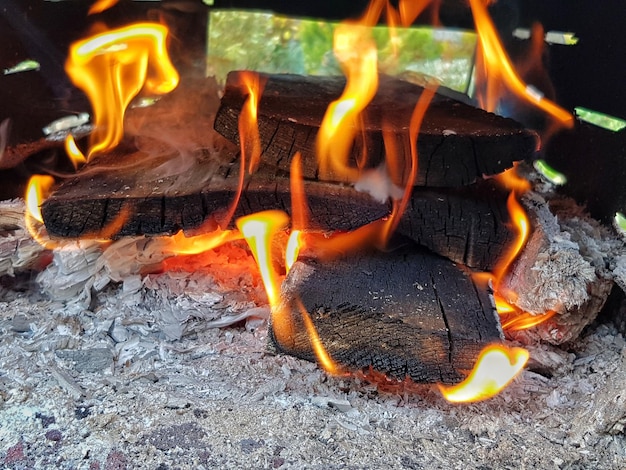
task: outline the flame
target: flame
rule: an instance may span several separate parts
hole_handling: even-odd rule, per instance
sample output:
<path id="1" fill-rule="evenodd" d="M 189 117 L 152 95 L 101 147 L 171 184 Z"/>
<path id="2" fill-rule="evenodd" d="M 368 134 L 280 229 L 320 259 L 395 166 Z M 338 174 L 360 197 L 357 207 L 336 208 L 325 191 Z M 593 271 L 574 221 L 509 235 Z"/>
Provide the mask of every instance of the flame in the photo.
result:
<path id="1" fill-rule="evenodd" d="M 314 352 L 318 361 L 318 362 L 325 371 L 333 375 L 338 375 L 342 373 L 342 369 L 332 358 L 323 345 L 320 338 L 307 310 L 302 303 L 300 299 L 297 299 L 297 303 Z"/>
<path id="2" fill-rule="evenodd" d="M 165 26 L 153 23 L 138 23 L 95 35 L 87 39 L 78 41 L 71 45 L 65 68 L 72 81 L 88 95 L 93 108 L 95 128 L 91 135 L 88 158 L 97 153 L 105 152 L 116 146 L 123 137 L 123 120 L 126 109 L 131 100 L 144 88 L 150 92 L 160 94 L 171 92 L 178 85 L 179 77 L 167 54 L 166 41 L 168 31 Z"/>
<path id="3" fill-rule="evenodd" d="M 516 240 L 502 259 L 498 263 L 494 270 L 494 274 L 496 279 L 496 286 L 500 283 L 510 266 L 517 257 L 527 242 L 530 231 L 530 223 L 525 211 L 521 205 L 517 200 L 514 192 L 511 192 L 507 200 L 507 207 L 516 232 Z"/>
<path id="4" fill-rule="evenodd" d="M 90 8 L 87 15 L 97 14 L 111 8 L 117 4 L 120 0 L 97 0 Z"/>
<path id="5" fill-rule="evenodd" d="M 26 215 L 39 222 L 39 223 L 43 223 L 43 219 L 40 208 L 41 205 L 49 193 L 50 189 L 54 183 L 54 179 L 48 175 L 33 175 L 28 181 L 25 200 L 26 204 Z"/>
<path id="6" fill-rule="evenodd" d="M 445 399 L 451 402 L 474 402 L 484 400 L 495 396 L 507 386 L 521 371 L 529 359 L 529 352 L 522 348 L 514 347 L 510 348 L 501 344 L 494 344 L 486 347 L 481 352 L 472 371 L 464 381 L 454 386 L 446 386 L 439 384 L 438 387 Z"/>
<path id="7" fill-rule="evenodd" d="M 477 71 L 483 74 L 486 79 L 486 93 L 478 97 L 482 107 L 489 111 L 495 111 L 497 106 L 500 93 L 500 87 L 504 86 L 517 96 L 529 102 L 547 113 L 563 126 L 570 128 L 574 125 L 573 115 L 545 97 L 537 90 L 524 83 L 513 67 L 510 60 L 501 43 L 493 23 L 488 13 L 484 0 L 469 0 L 478 36 L 479 45 L 478 58 L 483 62 L 481 67 L 477 65 Z"/>
<path id="8" fill-rule="evenodd" d="M 46 235 L 42 234 L 43 219 L 40 208 L 41 205 L 48 195 L 55 179 L 48 175 L 32 175 L 28 182 L 25 197 L 25 225 L 31 236 L 37 243 L 46 248 L 51 248 L 53 247 Z"/>
<path id="9" fill-rule="evenodd" d="M 261 152 L 261 145 L 258 126 L 258 106 L 264 83 L 261 83 L 259 74 L 254 72 L 247 71 L 241 73 L 240 76 L 242 82 L 241 86 L 245 88 L 247 92 L 247 98 L 240 113 L 238 124 L 239 128 L 240 148 L 242 163 L 243 168 L 246 161 L 249 162 L 248 172 L 251 174 L 255 172 L 260 162 Z"/>
<path id="10" fill-rule="evenodd" d="M 243 237 L 240 233 L 234 230 L 222 230 L 218 228 L 217 230 L 204 234 L 187 237 L 182 231 L 168 238 L 165 246 L 165 250 L 178 255 L 189 255 L 198 254 L 216 248 L 229 242 L 242 239 Z"/>
<path id="11" fill-rule="evenodd" d="M 377 47 L 371 33 L 371 26 L 375 24 L 382 10 L 383 2 L 374 0 L 360 20 L 356 22 L 346 21 L 337 26 L 334 33 L 333 50 L 346 77 L 346 85 L 341 96 L 328 106 L 317 136 L 316 151 L 321 175 L 329 179 L 333 175 L 337 178 L 348 181 L 357 181 L 359 170 L 349 164 L 350 152 L 359 128 L 359 118 L 362 112 L 374 97 L 378 88 Z"/>
<path id="12" fill-rule="evenodd" d="M 543 314 L 535 315 L 528 312 L 524 312 L 520 313 L 518 312 L 514 315 L 509 316 L 505 315 L 501 322 L 503 330 L 508 331 L 518 331 L 531 328 L 540 324 L 557 314 L 556 310 L 551 310 Z M 502 315 L 503 312 L 497 311 Z"/>
<path id="13" fill-rule="evenodd" d="M 519 165 L 516 161 L 513 167 L 495 176 L 494 179 L 500 183 L 500 185 L 509 190 L 514 192 L 519 195 L 527 192 L 532 188 L 530 181 L 520 176 L 517 171 Z"/>
<path id="14" fill-rule="evenodd" d="M 236 222 L 237 227 L 249 245 L 260 271 L 261 276 L 269 301 L 270 307 L 273 308 L 278 304 L 279 298 L 280 284 L 279 277 L 275 270 L 271 255 L 272 251 L 272 242 L 275 234 L 279 231 L 285 228 L 289 221 L 289 218 L 285 212 L 278 210 L 269 210 L 238 218 Z"/>
<path id="15" fill-rule="evenodd" d="M 385 245 L 397 227 L 409 203 L 412 192 L 418 171 L 417 139 L 427 109 L 435 94 L 436 86 L 427 86 L 422 92 L 415 106 L 411 116 L 409 127 L 410 166 L 406 179 L 405 188 L 402 199 L 399 202 L 394 200 L 392 212 L 386 223 L 380 244 Z M 387 162 L 393 169 L 393 152 L 388 152 Z M 395 173 L 399 172 L 397 168 Z"/>
<path id="16" fill-rule="evenodd" d="M 78 147 L 72 134 L 68 134 L 64 142 L 66 153 L 73 165 L 76 170 L 87 162 L 86 158 L 82 152 Z"/>

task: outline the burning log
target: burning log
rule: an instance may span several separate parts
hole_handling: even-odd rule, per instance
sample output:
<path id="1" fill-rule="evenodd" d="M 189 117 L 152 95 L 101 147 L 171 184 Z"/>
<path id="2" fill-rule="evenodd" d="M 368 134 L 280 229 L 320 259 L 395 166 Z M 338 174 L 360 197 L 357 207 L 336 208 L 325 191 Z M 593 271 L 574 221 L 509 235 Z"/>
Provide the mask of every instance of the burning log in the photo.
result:
<path id="1" fill-rule="evenodd" d="M 444 96 L 445 90 L 440 90 L 428 108 L 417 141 L 419 163 L 416 184 L 439 187 L 467 185 L 487 175 L 497 174 L 511 167 L 513 162 L 526 159 L 534 153 L 537 141 L 536 135 L 515 122 Z M 318 167 L 315 156 L 316 137 L 328 105 L 340 96 L 345 85 L 344 77 L 309 77 L 294 75 L 275 75 L 259 74 L 260 81 L 265 83 L 258 107 L 258 122 L 263 161 L 288 172 L 295 150 L 302 152 L 304 177 L 312 179 L 318 177 Z M 387 127 L 394 136 L 400 162 L 408 158 L 403 155 L 411 114 L 424 88 L 408 82 L 381 75 L 378 92 L 366 109 L 363 121 L 364 138 L 357 141 L 351 151 L 351 161 L 356 167 L 366 146 L 370 165 L 375 167 L 385 161 L 383 134 Z M 234 71 L 229 74 L 224 95 L 215 120 L 215 130 L 233 142 L 239 142 L 238 122 L 240 113 L 249 93 L 239 85 L 243 72 Z"/>
<path id="2" fill-rule="evenodd" d="M 143 163 L 130 171 L 99 171 L 114 161 L 123 168 L 137 158 L 136 153 L 120 158 L 100 157 L 74 178 L 67 180 L 41 207 L 48 234 L 58 237 L 79 237 L 83 236 L 114 238 L 123 236 L 172 234 L 181 229 L 189 233 L 201 227 L 205 229 L 216 228 L 220 218 L 236 197 L 239 181 L 238 175 L 225 167 L 219 167 L 213 162 L 199 161 L 188 171 L 174 177 L 158 179 Z M 488 180 L 467 187 L 443 189 L 418 188 L 412 193 L 411 204 L 399 225 L 398 232 L 439 254 L 475 269 L 491 270 L 513 238 L 507 226 L 506 193 Z M 389 214 L 389 206 L 349 187 L 326 182 L 306 181 L 305 188 L 316 229 L 348 231 Z M 252 176 L 246 184 L 234 218 L 269 209 L 282 209 L 290 213 L 291 203 L 289 180 L 270 171 L 261 171 Z"/>
<path id="3" fill-rule="evenodd" d="M 540 317 L 549 312 L 556 313 L 530 330 L 510 333 L 513 337 L 527 343 L 539 340 L 555 344 L 567 343 L 577 338 L 585 327 L 593 322 L 607 300 L 614 281 L 620 282 L 617 263 L 624 252 L 624 244 L 610 233 L 608 229 L 592 219 L 570 199 L 553 199 L 549 203 L 536 193 L 529 193 L 523 199 L 534 229 L 524 249 L 504 281 L 505 288 L 515 292 L 513 304 L 534 317 Z"/>
<path id="4" fill-rule="evenodd" d="M 409 206 L 398 226 L 398 232 L 407 236 L 419 244 L 456 262 L 478 270 L 491 271 L 511 243 L 514 238 L 510 228 L 510 218 L 506 206 L 507 193 L 494 182 L 489 180 L 480 182 L 461 188 L 414 188 Z"/>
<path id="5" fill-rule="evenodd" d="M 101 158 L 86 167 L 83 173 L 66 181 L 41 207 L 48 234 L 59 237 L 102 236 L 106 238 L 142 234 L 151 235 L 172 234 L 180 230 L 191 231 L 202 226 L 206 229 L 215 228 L 236 198 L 240 178 L 235 174 L 229 174 L 229 168 L 217 165 L 214 161 L 198 161 L 186 171 L 171 177 L 160 178 L 157 172 L 151 174 L 152 161 L 118 171 L 101 171 L 112 156 Z M 350 187 L 321 182 L 306 182 L 305 190 L 317 224 L 321 229 L 350 230 L 387 215 L 389 207 L 372 199 L 369 195 L 358 192 Z M 289 179 L 261 171 L 249 179 L 244 188 L 242 197 L 234 214 L 235 218 L 243 215 L 268 209 L 291 207 Z M 137 154 L 114 159 L 117 166 L 135 165 Z M 111 232 L 112 224 L 117 227 Z"/>
<path id="6" fill-rule="evenodd" d="M 400 380 L 408 377 L 417 382 L 426 383 L 436 382 L 453 383 L 462 380 L 463 372 L 472 368 L 480 351 L 486 344 L 499 341 L 501 337 L 497 316 L 489 293 L 475 285 L 468 274 L 451 262 L 422 249 L 412 246 L 390 253 L 363 253 L 326 264 L 307 259 L 296 262 L 283 284 L 279 312 L 287 315 L 293 328 L 287 333 L 274 321 L 272 325 L 271 338 L 279 351 L 314 361 L 316 356 L 304 315 L 309 315 L 325 351 L 339 368 L 354 369 L 371 368 Z"/>

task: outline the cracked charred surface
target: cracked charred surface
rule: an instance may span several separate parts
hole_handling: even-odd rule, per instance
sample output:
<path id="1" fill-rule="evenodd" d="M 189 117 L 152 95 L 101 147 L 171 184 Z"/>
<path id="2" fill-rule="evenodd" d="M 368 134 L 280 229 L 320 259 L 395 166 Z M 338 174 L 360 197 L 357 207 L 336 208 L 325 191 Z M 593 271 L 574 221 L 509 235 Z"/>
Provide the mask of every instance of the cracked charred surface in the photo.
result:
<path id="1" fill-rule="evenodd" d="M 526 159 L 535 152 L 537 135 L 512 120 L 498 116 L 445 96 L 451 90 L 441 89 L 429 106 L 417 140 L 418 170 L 416 185 L 444 187 L 466 185 L 480 179 L 485 175 L 494 175 L 511 167 L 513 162 Z M 315 154 L 316 136 L 327 106 L 340 96 L 345 84 L 344 77 L 309 77 L 285 74 L 258 74 L 266 81 L 258 108 L 258 119 L 263 161 L 287 172 L 295 150 L 301 151 L 304 177 L 313 179 L 319 176 Z M 391 130 L 400 163 L 411 158 L 404 151 L 408 144 L 408 127 L 413 109 L 423 90 L 421 86 L 386 76 L 381 76 L 379 90 L 363 115 L 364 138 L 357 138 L 350 155 L 353 163 L 360 161 L 365 149 L 370 160 L 369 164 L 374 167 L 385 161 L 385 153 L 382 131 L 384 125 Z M 239 143 L 238 122 L 240 111 L 247 96 L 237 85 L 241 72 L 236 71 L 229 74 L 224 95 L 215 120 L 215 129 L 230 141 Z M 331 179 L 341 180 L 340 176 L 331 174 Z"/>
<path id="2" fill-rule="evenodd" d="M 304 359 L 316 361 L 298 302 L 302 304 L 311 317 L 321 341 L 327 352 L 338 365 L 349 370 L 371 368 L 401 381 L 407 377 L 418 383 L 456 383 L 464 377 L 463 372 L 472 368 L 479 353 L 486 344 L 501 341 L 499 322 L 489 293 L 475 285 L 471 278 L 453 263 L 418 247 L 409 246 L 390 253 L 370 253 L 353 256 L 323 264 L 310 260 L 298 260 L 283 283 L 279 312 L 291 316 L 295 326 L 291 336 L 272 329 L 270 334 L 278 350 Z"/>
<path id="3" fill-rule="evenodd" d="M 205 230 L 216 229 L 238 194 L 239 176 L 227 166 L 219 166 L 215 162 L 199 160 L 193 163 L 187 171 L 168 177 L 149 176 L 151 164 L 139 165 L 132 169 L 101 171 L 107 165 L 101 159 L 100 163 L 87 167 L 85 173 L 66 181 L 42 206 L 42 213 L 48 232 L 58 237 L 98 236 L 126 210 L 128 215 L 114 235 L 120 236 L 173 234 L 179 230 L 192 231 L 202 226 Z M 325 230 L 351 230 L 389 214 L 389 206 L 374 200 L 367 194 L 357 192 L 354 188 L 325 182 L 306 181 L 305 189 L 316 227 Z M 234 218 L 267 209 L 279 209 L 291 212 L 290 182 L 288 178 L 277 176 L 272 172 L 258 172 L 246 180 Z M 134 155 L 122 157 L 121 162 L 133 162 Z M 97 171 L 90 174 L 90 168 Z"/>

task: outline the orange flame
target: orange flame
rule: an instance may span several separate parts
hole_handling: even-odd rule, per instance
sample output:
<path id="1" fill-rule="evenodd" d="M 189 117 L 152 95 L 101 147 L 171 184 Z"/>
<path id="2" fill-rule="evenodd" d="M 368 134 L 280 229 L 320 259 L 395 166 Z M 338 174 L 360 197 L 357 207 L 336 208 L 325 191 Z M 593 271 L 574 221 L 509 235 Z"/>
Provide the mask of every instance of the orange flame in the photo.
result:
<path id="1" fill-rule="evenodd" d="M 314 352 L 317 358 L 318 362 L 325 371 L 333 375 L 337 375 L 341 373 L 342 369 L 331 357 L 322 343 L 320 338 L 307 310 L 298 298 L 297 303 Z"/>
<path id="2" fill-rule="evenodd" d="M 231 241 L 239 240 L 243 238 L 242 234 L 234 230 L 223 230 L 219 229 L 208 233 L 188 237 L 181 231 L 172 236 L 167 238 L 165 250 L 178 255 L 189 255 L 202 253 L 206 251 L 211 250 Z"/>
<path id="3" fill-rule="evenodd" d="M 504 317 L 501 324 L 504 331 L 518 331 L 528 329 L 538 325 L 544 322 L 558 313 L 554 309 L 542 314 L 535 315 L 528 312 L 517 312 L 513 315 L 508 315 L 504 314 L 498 310 L 499 313 Z"/>
<path id="4" fill-rule="evenodd" d="M 340 98 L 330 104 L 321 123 L 316 142 L 316 149 L 320 172 L 326 178 L 334 177 L 347 181 L 357 181 L 359 170 L 349 164 L 350 151 L 359 128 L 359 116 L 373 98 L 378 87 L 377 46 L 372 36 L 370 27 L 377 21 L 383 6 L 382 2 L 373 1 L 359 22 L 343 22 L 335 29 L 333 47 L 334 52 L 346 77 L 346 85 Z"/>
<path id="5" fill-rule="evenodd" d="M 278 304 L 279 298 L 280 284 L 279 277 L 275 270 L 271 255 L 272 251 L 272 242 L 275 234 L 279 231 L 285 228 L 289 221 L 289 218 L 285 212 L 278 210 L 269 210 L 238 218 L 236 222 L 237 227 L 249 245 L 260 271 L 261 276 L 269 301 L 270 307 L 273 308 Z"/>
<path id="6" fill-rule="evenodd" d="M 43 219 L 40 208 L 41 205 L 48 195 L 55 179 L 48 175 L 33 175 L 28 181 L 25 197 L 25 224 L 32 238 L 44 247 L 52 247 L 47 237 L 41 234 Z"/>
<path id="7" fill-rule="evenodd" d="M 481 401 L 495 396 L 507 386 L 521 371 L 529 359 L 529 352 L 522 348 L 514 347 L 510 348 L 501 344 L 494 344 L 486 347 L 481 352 L 472 371 L 464 381 L 454 386 L 446 386 L 439 384 L 438 387 L 445 399 L 451 402 L 472 402 Z"/>
<path id="8" fill-rule="evenodd" d="M 493 23 L 486 8 L 484 0 L 469 0 L 478 36 L 479 45 L 478 58 L 483 61 L 484 70 L 477 66 L 479 72 L 483 73 L 487 81 L 485 95 L 478 97 L 482 107 L 489 111 L 495 111 L 500 97 L 500 87 L 505 86 L 517 96 L 527 101 L 547 113 L 563 126 L 570 127 L 574 125 L 573 115 L 543 96 L 540 92 L 524 83 L 513 67 L 510 60 L 501 43 Z"/>
<path id="9" fill-rule="evenodd" d="M 410 165 L 408 174 L 406 178 L 405 188 L 402 199 L 399 202 L 394 200 L 392 213 L 387 220 L 380 244 L 385 245 L 397 227 L 408 205 L 417 175 L 418 171 L 417 138 L 427 109 L 435 94 L 436 86 L 425 87 L 421 94 L 413 110 L 409 126 Z M 395 165 L 390 159 L 393 155 L 393 152 L 388 152 L 388 157 L 387 161 L 391 168 Z M 398 168 L 394 173 L 399 173 Z M 397 162 L 395 166 L 400 166 Z"/>
<path id="10" fill-rule="evenodd" d="M 76 170 L 87 162 L 87 160 L 82 152 L 78 147 L 72 134 L 68 134 L 64 142 L 66 153 L 73 165 Z"/>
<path id="11" fill-rule="evenodd" d="M 258 106 L 264 84 L 261 81 L 258 73 L 246 71 L 240 74 L 242 85 L 247 91 L 247 98 L 240 113 L 238 122 L 242 164 L 243 168 L 248 161 L 248 172 L 251 174 L 255 172 L 260 162 L 261 152 L 261 145 L 258 126 Z"/>
<path id="12" fill-rule="evenodd" d="M 77 41 L 71 45 L 65 68 L 72 81 L 88 95 L 93 108 L 95 128 L 91 135 L 88 156 L 107 151 L 116 146 L 123 137 L 123 118 L 128 105 L 143 87 L 151 93 L 163 94 L 171 92 L 178 85 L 179 77 L 169 58 L 166 47 L 167 27 L 153 23 L 138 23 L 132 25 L 101 33 L 84 40 Z"/>
<path id="13" fill-rule="evenodd" d="M 499 262 L 494 270 L 494 275 L 496 279 L 496 287 L 502 279 L 513 262 L 526 244 L 530 231 L 530 223 L 525 211 L 515 197 L 515 193 L 512 191 L 507 200 L 507 206 L 516 232 L 516 241 L 510 248 L 508 252 Z"/>
<path id="14" fill-rule="evenodd" d="M 516 161 L 513 167 L 495 176 L 494 179 L 500 183 L 500 185 L 509 190 L 514 192 L 519 195 L 523 194 L 529 191 L 532 187 L 530 181 L 520 176 L 516 171 L 519 165 Z"/>
<path id="15" fill-rule="evenodd" d="M 97 14 L 111 8 L 117 4 L 120 0 L 97 0 L 90 8 L 87 15 Z"/>
<path id="16" fill-rule="evenodd" d="M 43 219 L 40 208 L 41 205 L 49 193 L 50 189 L 54 183 L 54 179 L 48 175 L 33 175 L 28 181 L 25 200 L 26 204 L 26 215 L 31 218 L 40 223 L 43 223 Z"/>

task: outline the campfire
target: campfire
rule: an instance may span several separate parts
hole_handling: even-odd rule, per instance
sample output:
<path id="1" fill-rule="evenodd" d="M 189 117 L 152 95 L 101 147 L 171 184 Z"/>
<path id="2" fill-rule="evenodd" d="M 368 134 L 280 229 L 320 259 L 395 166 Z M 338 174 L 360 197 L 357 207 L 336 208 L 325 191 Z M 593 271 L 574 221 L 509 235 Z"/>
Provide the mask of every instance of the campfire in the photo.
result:
<path id="1" fill-rule="evenodd" d="M 610 302 L 616 324 L 623 313 L 619 295 L 626 287 L 626 251 L 618 213 L 613 227 L 595 219 L 563 191 L 568 178 L 543 160 L 549 145 L 583 126 L 573 113 L 525 81 L 525 72 L 536 69 L 546 33 L 537 25 L 531 33 L 529 60 L 513 63 L 482 0 L 468 1 L 476 32 L 472 97 L 424 74 L 385 74 L 373 30 L 384 22 L 390 45 L 438 2 L 372 1 L 359 18 L 340 22 L 333 29 L 333 55 L 343 75 L 312 75 L 244 70 L 230 70 L 222 87 L 215 79 L 178 71 L 170 52 L 173 39 L 166 20 L 137 22 L 115 27 L 96 26 L 87 37 L 72 43 L 64 66 L 68 79 L 87 96 L 91 111 L 86 120 L 80 114 L 50 123 L 53 137 L 28 145 L 61 149 L 64 161 L 31 176 L 22 201 L 6 201 L 2 206 L 2 279 L 35 272 L 37 285 L 50 300 L 96 312 L 99 298 L 115 288 L 120 301 L 140 306 L 145 296 L 166 299 L 183 294 L 185 308 L 170 311 L 171 321 L 161 330 L 172 349 L 198 328 L 266 328 L 265 353 L 313 362 L 330 377 L 389 394 L 439 394 L 450 403 L 478 402 L 499 396 L 526 368 L 549 371 L 557 360 L 545 350 L 575 342 Z M 10 115 L 0 126 L 0 160 L 6 168 L 29 157 L 26 144 L 10 144 Z M 134 370 L 128 346 L 120 346 L 113 357 L 114 369 Z M 126 325 L 108 324 L 107 334 L 116 345 L 127 342 Z M 538 127 L 520 115 L 501 116 L 507 106 L 540 116 Z M 56 378 L 69 393 L 83 394 L 73 381 L 55 369 Z M 118 2 L 96 2 L 89 15 L 106 14 Z M 226 313 L 216 315 L 214 305 L 220 303 Z"/>

